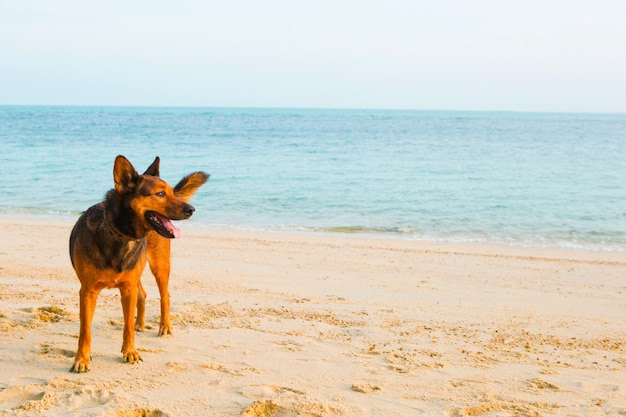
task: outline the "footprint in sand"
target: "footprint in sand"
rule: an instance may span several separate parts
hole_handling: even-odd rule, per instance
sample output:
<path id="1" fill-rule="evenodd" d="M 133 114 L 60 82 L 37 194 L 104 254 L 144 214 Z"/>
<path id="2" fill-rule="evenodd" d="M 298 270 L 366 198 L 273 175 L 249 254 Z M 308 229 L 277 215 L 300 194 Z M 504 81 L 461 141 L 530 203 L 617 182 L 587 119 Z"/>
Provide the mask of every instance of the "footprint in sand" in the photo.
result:
<path id="1" fill-rule="evenodd" d="M 207 369 L 222 372 L 232 375 L 237 376 L 242 376 L 248 373 L 262 374 L 264 371 L 258 369 L 250 366 L 245 366 L 241 368 L 237 369 L 230 369 L 218 363 L 208 363 L 200 366 L 202 367 L 200 368 Z"/>
<path id="2" fill-rule="evenodd" d="M 65 349 L 61 348 L 53 347 L 52 344 L 46 343 L 41 343 L 38 347 L 38 354 L 43 355 L 50 357 L 54 357 L 73 358 L 75 353 L 74 350 Z"/>
<path id="3" fill-rule="evenodd" d="M 9 410 L 19 408 L 23 408 L 33 401 L 39 401 L 43 399 L 45 395 L 45 393 L 43 385 L 33 384 L 28 384 L 26 385 L 12 386 L 0 391 L 0 410 Z"/>
<path id="4" fill-rule="evenodd" d="M 519 416 L 539 416 L 546 412 L 551 413 L 562 406 L 557 404 L 541 403 L 530 403 L 523 401 L 488 401 L 483 404 L 469 407 L 450 409 L 445 414 L 450 417 L 458 417 L 490 415 L 501 415 L 496 413 L 504 412 L 508 415 Z"/>
<path id="5" fill-rule="evenodd" d="M 78 321 L 78 315 L 67 310 L 57 305 L 51 306 L 46 306 L 38 308 L 34 313 L 37 315 L 37 319 L 41 322 L 50 322 L 55 323 L 63 321 L 70 322 Z"/>
<path id="6" fill-rule="evenodd" d="M 296 404 L 286 405 L 281 404 L 273 400 L 263 400 L 255 402 L 244 410 L 243 415 L 249 417 L 321 417 L 329 414 L 324 409 L 325 407 L 318 405 L 318 410 L 313 409 L 309 406 L 304 406 Z"/>
<path id="7" fill-rule="evenodd" d="M 118 411 L 114 414 L 110 417 L 167 417 L 169 415 L 159 410 L 151 410 L 140 408 L 138 409 Z"/>
<path id="8" fill-rule="evenodd" d="M 538 378 L 534 378 L 534 379 L 527 381 L 528 387 L 531 392 L 539 393 L 543 391 L 562 391 L 559 387 L 547 381 Z"/>
<path id="9" fill-rule="evenodd" d="M 251 417 L 294 417 L 299 415 L 292 412 L 288 409 L 275 403 L 271 400 L 264 400 L 255 402 L 243 411 L 243 415 Z"/>
<path id="10" fill-rule="evenodd" d="M 346 410 L 339 406 L 314 401 L 303 392 L 292 388 L 276 386 L 263 386 L 264 391 L 274 392 L 271 399 L 266 398 L 261 400 L 256 401 L 243 410 L 243 416 L 250 417 L 316 417 L 340 415 L 346 415 Z"/>
<path id="11" fill-rule="evenodd" d="M 380 387 L 375 385 L 364 383 L 358 383 L 352 385 L 351 389 L 356 392 L 367 394 L 372 393 L 376 391 L 380 391 L 381 389 Z"/>
<path id="12" fill-rule="evenodd" d="M 104 405 L 110 401 L 115 399 L 115 394 L 109 390 L 84 387 L 70 393 L 62 402 L 71 410 L 83 410 Z"/>

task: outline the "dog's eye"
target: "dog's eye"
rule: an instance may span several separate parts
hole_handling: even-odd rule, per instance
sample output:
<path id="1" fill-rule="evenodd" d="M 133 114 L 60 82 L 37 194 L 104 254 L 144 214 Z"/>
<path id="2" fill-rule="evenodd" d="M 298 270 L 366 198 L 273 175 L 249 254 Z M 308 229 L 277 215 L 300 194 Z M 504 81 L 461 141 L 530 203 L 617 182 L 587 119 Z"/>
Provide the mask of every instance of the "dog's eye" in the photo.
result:
<path id="1" fill-rule="evenodd" d="M 155 192 L 155 196 L 160 197 L 165 197 L 166 194 L 165 191 L 160 191 L 156 193 Z"/>

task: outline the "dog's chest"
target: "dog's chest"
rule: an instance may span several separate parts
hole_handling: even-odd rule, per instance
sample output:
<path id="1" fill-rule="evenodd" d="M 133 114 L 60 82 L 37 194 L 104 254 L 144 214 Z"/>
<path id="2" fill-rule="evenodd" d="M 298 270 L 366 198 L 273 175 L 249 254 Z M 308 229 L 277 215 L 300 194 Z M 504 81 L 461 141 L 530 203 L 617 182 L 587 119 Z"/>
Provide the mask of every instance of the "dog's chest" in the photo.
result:
<path id="1" fill-rule="evenodd" d="M 139 267 L 143 269 L 143 265 L 137 265 L 140 263 L 145 263 L 145 256 L 146 242 L 144 238 L 140 240 L 126 242 L 123 246 L 120 251 L 121 252 L 117 258 L 119 262 L 116 269 L 120 272 L 128 271 Z"/>
<path id="2" fill-rule="evenodd" d="M 145 266 L 146 261 L 145 248 L 145 242 L 141 241 L 129 242 L 125 244 L 125 248 L 115 257 L 109 260 L 116 260 L 110 264 L 100 272 L 98 280 L 100 286 L 104 288 L 116 288 L 122 285 L 130 279 L 133 280 L 140 276 Z"/>
<path id="3" fill-rule="evenodd" d="M 99 245 L 100 249 L 98 257 L 92 253 L 93 262 L 102 269 L 111 269 L 118 273 L 127 272 L 138 268 L 143 269 L 146 258 L 146 243 L 145 239 L 127 241 L 111 240 Z"/>

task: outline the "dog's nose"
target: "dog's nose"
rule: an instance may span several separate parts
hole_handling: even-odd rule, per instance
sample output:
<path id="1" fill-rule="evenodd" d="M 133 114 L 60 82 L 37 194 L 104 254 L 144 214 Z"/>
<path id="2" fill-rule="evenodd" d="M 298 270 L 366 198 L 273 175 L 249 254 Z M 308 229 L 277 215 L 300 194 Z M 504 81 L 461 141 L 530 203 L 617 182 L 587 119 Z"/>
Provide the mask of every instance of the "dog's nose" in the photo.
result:
<path id="1" fill-rule="evenodd" d="M 192 205 L 186 204 L 184 208 L 184 212 L 187 217 L 192 217 L 190 216 L 194 213 L 195 209 Z"/>

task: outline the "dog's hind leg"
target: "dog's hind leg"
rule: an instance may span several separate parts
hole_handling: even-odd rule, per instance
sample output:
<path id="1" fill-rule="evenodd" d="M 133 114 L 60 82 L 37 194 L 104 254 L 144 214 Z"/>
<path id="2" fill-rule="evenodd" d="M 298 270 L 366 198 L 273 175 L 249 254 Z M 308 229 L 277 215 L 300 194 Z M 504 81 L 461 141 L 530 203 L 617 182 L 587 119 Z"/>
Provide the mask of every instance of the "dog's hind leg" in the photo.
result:
<path id="1" fill-rule="evenodd" d="M 78 373 L 86 372 L 90 369 L 91 353 L 91 344 L 92 336 L 91 331 L 93 316 L 96 308 L 97 300 L 100 290 L 88 289 L 81 287 L 80 294 L 80 327 L 78 349 L 75 355 L 74 363 L 70 371 Z"/>
<path id="2" fill-rule="evenodd" d="M 123 334 L 122 357 L 123 362 L 131 363 L 135 363 L 142 360 L 138 352 L 135 347 L 134 338 L 134 315 L 137 304 L 138 292 L 138 282 L 139 276 L 134 279 L 124 280 L 122 285 L 119 286 L 124 317 L 124 329 Z"/>
<path id="3" fill-rule="evenodd" d="M 141 281 L 139 281 L 138 284 L 137 312 L 135 323 L 135 330 L 143 332 L 145 327 L 145 310 L 147 293 L 142 285 Z"/>

